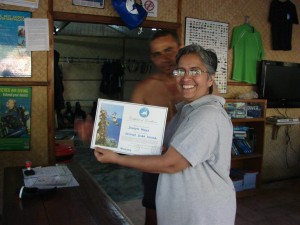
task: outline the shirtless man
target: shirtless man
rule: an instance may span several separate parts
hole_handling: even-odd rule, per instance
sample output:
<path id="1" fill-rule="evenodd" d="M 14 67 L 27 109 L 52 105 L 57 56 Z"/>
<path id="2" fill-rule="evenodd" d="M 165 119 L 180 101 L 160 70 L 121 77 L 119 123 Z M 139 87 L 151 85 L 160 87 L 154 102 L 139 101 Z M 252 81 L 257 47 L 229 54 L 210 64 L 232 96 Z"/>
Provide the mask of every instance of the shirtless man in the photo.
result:
<path id="1" fill-rule="evenodd" d="M 172 73 L 176 66 L 175 57 L 180 47 L 180 42 L 177 34 L 166 30 L 160 30 L 155 33 L 150 41 L 150 53 L 151 59 L 157 69 L 157 72 L 138 83 L 133 92 L 131 102 L 150 105 L 168 107 L 167 123 L 171 119 L 176 112 L 175 104 L 181 101 L 176 84 L 176 80 L 172 74 Z M 146 208 L 146 216 L 145 225 L 157 225 L 156 216 L 155 197 L 158 174 L 143 173 L 144 195 L 142 202 L 143 206 Z"/>

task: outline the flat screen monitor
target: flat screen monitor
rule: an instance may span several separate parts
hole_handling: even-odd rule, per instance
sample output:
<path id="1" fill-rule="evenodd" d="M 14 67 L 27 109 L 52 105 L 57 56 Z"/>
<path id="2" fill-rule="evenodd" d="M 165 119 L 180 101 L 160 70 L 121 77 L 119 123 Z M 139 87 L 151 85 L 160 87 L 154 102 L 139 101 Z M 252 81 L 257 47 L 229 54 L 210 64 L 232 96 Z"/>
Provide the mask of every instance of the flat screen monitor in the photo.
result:
<path id="1" fill-rule="evenodd" d="M 259 63 L 258 80 L 259 97 L 268 100 L 267 108 L 300 108 L 300 64 L 298 63 L 283 62 L 275 61 L 264 60 Z"/>

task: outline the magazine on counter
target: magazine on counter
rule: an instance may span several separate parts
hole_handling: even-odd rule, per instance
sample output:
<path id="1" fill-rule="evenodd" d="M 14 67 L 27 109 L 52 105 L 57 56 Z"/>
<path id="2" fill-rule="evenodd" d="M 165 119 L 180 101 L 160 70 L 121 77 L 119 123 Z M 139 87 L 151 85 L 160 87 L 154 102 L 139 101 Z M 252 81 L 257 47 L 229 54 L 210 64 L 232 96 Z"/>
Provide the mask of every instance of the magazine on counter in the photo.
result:
<path id="1" fill-rule="evenodd" d="M 132 103 L 102 99 L 98 99 L 97 108 L 93 131 L 91 143 L 91 147 L 93 150 L 96 146 L 109 149 L 122 154 L 135 155 L 160 155 L 161 153 L 168 109 L 165 107 L 154 106 Z"/>

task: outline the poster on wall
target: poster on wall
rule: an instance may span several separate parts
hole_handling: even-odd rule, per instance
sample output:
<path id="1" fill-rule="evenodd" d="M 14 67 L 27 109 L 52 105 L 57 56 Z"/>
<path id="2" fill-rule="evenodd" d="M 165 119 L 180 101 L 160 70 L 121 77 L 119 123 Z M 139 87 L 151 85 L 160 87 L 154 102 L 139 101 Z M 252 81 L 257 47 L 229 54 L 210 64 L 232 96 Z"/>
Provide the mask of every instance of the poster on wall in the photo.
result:
<path id="1" fill-rule="evenodd" d="M 104 8 L 104 0 L 73 0 L 72 3 L 73 1 L 73 5 L 85 6 L 88 7 L 103 8 Z"/>
<path id="2" fill-rule="evenodd" d="M 198 44 L 207 49 L 211 49 L 215 51 L 217 55 L 218 59 L 218 65 L 216 75 L 216 81 L 220 93 L 227 93 L 227 75 L 228 53 L 228 23 L 204 20 L 192 18 L 186 18 L 185 29 L 185 46 L 193 43 Z"/>
<path id="3" fill-rule="evenodd" d="M 30 12 L 15 11 L 5 10 L 0 10 L 0 77 L 31 77 L 31 52 L 26 50 L 25 30 L 25 26 L 24 19 L 32 17 Z"/>
<path id="4" fill-rule="evenodd" d="M 30 126 L 31 104 L 31 100 L 32 92 L 31 87 L 2 86 L 0 86 L 0 151 L 17 150 L 29 150 L 30 146 L 30 135 L 31 131 Z"/>
<path id="5" fill-rule="evenodd" d="M 0 0 L 0 3 L 9 5 L 24 6 L 24 7 L 37 8 L 39 7 L 39 0 Z"/>
<path id="6" fill-rule="evenodd" d="M 148 14 L 147 17 L 157 17 L 158 5 L 158 0 L 142 0 L 142 4 L 144 9 L 146 10 Z"/>
<path id="7" fill-rule="evenodd" d="M 27 7 L 34 8 L 38 8 L 39 2 L 39 0 L 0 0 L 0 5 L 1 3 L 4 4 L 13 5 Z"/>

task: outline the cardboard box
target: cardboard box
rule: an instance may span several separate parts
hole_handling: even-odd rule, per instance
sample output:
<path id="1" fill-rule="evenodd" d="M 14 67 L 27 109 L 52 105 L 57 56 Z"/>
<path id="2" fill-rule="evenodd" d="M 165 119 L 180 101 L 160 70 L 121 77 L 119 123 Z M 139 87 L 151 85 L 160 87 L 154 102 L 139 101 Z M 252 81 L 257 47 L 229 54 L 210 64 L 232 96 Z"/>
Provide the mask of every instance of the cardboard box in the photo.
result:
<path id="1" fill-rule="evenodd" d="M 228 115 L 232 118 L 246 118 L 247 114 L 246 102 L 235 102 L 233 103 L 225 103 L 224 109 L 225 109 Z"/>
<path id="2" fill-rule="evenodd" d="M 243 184 L 243 179 L 233 179 L 233 181 L 234 187 L 236 192 L 241 191 L 245 190 L 244 189 Z"/>
<path id="3" fill-rule="evenodd" d="M 245 190 L 248 189 L 252 189 L 256 188 L 256 179 L 258 172 L 254 171 L 246 171 L 244 174 L 244 182 L 243 186 Z"/>

